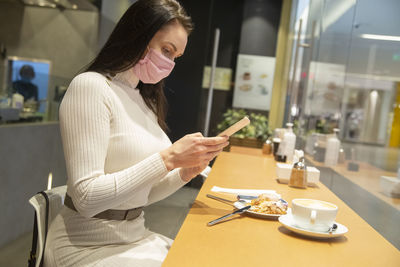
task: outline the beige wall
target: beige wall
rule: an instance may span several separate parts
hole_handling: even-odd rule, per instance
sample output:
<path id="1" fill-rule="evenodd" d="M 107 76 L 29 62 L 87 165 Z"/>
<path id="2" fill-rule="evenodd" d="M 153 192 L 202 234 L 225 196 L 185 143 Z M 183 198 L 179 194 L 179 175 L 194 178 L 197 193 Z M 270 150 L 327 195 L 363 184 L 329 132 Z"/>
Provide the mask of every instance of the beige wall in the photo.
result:
<path id="1" fill-rule="evenodd" d="M 100 21 L 100 28 L 99 35 L 98 48 L 101 49 L 103 45 L 104 45 L 115 26 L 124 13 L 130 6 L 132 4 L 138 0 L 102 0 L 101 14 Z"/>
<path id="2" fill-rule="evenodd" d="M 0 240 L 0 247 L 5 244 L 17 238 L 22 234 L 32 231 L 34 210 L 29 204 L 28 199 L 40 191 L 47 189 L 47 180 L 49 172 L 53 172 L 53 187 L 66 184 L 66 171 L 60 133 L 58 123 L 50 123 L 48 124 L 26 124 L 6 126 L 0 126 L 0 209 L 2 212 L 0 216 L 0 227 L 1 231 Z"/>
<path id="3" fill-rule="evenodd" d="M 99 17 L 98 12 L 94 12 L 77 10 L 63 10 L 47 8 L 24 6 L 17 1 L 11 2 L 4 2 L 0 1 L 0 42 L 5 43 L 8 56 L 16 56 L 21 57 L 43 59 L 51 61 L 51 76 L 49 82 L 49 91 L 48 98 L 52 98 L 54 94 L 55 85 L 68 85 L 71 79 L 86 65 L 93 59 L 97 51 L 98 21 Z M 0 84 L 4 86 L 4 62 L 2 62 L 2 72 Z"/>

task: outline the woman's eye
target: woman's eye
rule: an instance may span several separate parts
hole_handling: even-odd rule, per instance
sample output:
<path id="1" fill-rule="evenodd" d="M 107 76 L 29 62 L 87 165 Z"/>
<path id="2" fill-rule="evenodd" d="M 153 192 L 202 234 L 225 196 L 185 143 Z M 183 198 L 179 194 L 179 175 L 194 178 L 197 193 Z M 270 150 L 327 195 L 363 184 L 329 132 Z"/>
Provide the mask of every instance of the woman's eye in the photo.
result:
<path id="1" fill-rule="evenodd" d="M 171 51 L 169 49 L 165 48 L 163 48 L 162 51 L 165 56 L 171 59 L 172 59 Z"/>
<path id="2" fill-rule="evenodd" d="M 169 54 L 169 50 L 165 48 L 162 49 L 162 50 L 164 54 L 168 55 Z"/>

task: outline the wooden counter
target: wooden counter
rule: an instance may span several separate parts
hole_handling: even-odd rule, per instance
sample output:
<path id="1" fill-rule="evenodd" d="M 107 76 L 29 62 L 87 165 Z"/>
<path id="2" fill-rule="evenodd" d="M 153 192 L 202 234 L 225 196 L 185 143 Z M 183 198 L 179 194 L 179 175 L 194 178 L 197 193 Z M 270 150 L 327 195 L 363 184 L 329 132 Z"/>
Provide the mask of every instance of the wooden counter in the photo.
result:
<path id="1" fill-rule="evenodd" d="M 296 189 L 277 183 L 275 179 L 275 162 L 271 156 L 256 156 L 234 153 L 223 152 L 217 159 L 209 176 L 206 180 L 195 201 L 167 256 L 163 266 L 183 267 L 208 266 L 368 266 L 400 266 L 400 252 L 320 182 L 317 188 Z M 246 216 L 238 216 L 226 222 L 209 227 L 206 223 L 232 211 L 232 206 L 205 197 L 214 185 L 222 187 L 256 189 L 274 189 L 285 199 L 290 203 L 292 199 L 305 197 L 319 199 L 334 203 L 340 208 L 336 221 L 349 227 L 349 232 L 341 237 L 329 240 L 319 240 L 302 237 L 293 233 L 282 226 L 278 221 L 254 218 Z"/>

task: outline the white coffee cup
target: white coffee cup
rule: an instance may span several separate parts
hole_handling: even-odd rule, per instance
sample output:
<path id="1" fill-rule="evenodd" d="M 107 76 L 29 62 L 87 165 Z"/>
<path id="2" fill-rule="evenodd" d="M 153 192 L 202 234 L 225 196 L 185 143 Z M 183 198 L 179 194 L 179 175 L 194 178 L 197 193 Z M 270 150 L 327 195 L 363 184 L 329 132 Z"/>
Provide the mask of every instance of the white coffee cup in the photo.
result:
<path id="1" fill-rule="evenodd" d="M 328 231 L 333 224 L 335 220 L 338 211 L 338 207 L 331 203 L 319 200 L 311 199 L 292 199 L 292 214 L 295 225 L 301 228 L 313 231 L 322 231 L 320 232 Z"/>

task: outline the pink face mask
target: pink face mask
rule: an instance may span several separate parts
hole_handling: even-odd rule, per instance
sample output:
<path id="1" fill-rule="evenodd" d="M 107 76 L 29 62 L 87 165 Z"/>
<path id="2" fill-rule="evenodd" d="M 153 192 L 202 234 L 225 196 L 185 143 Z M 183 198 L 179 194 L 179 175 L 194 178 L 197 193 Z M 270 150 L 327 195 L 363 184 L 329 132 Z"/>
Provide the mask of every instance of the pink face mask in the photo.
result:
<path id="1" fill-rule="evenodd" d="M 159 52 L 149 47 L 149 50 L 145 57 L 138 62 L 132 69 L 133 73 L 138 77 L 141 82 L 148 84 L 156 84 L 161 80 L 169 75 L 174 67 L 175 64 L 176 63 L 166 57 Z"/>

